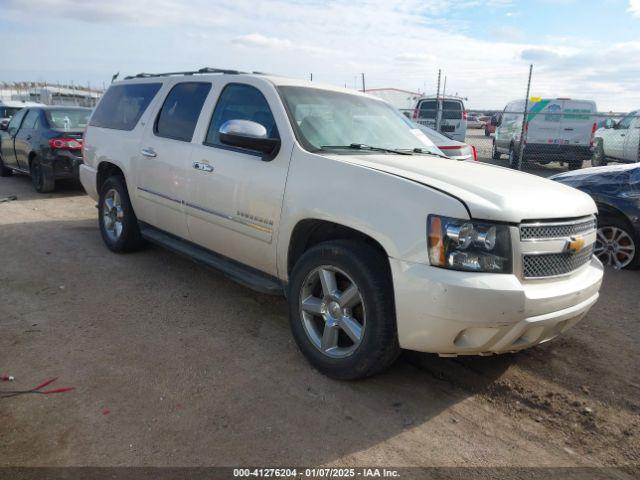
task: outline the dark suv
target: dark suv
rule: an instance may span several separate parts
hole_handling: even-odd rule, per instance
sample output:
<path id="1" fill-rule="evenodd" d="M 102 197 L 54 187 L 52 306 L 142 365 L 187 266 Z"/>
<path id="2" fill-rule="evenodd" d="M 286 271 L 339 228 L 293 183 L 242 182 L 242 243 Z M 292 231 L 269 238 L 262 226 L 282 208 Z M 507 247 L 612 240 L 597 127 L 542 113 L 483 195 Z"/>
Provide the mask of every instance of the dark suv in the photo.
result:
<path id="1" fill-rule="evenodd" d="M 88 108 L 52 106 L 24 108 L 16 113 L 7 126 L 1 126 L 0 139 L 0 176 L 9 176 L 15 171 L 22 172 L 30 175 L 36 190 L 42 193 L 54 191 L 56 179 L 78 179 L 78 169 L 82 161 L 82 136 L 92 110 Z"/>

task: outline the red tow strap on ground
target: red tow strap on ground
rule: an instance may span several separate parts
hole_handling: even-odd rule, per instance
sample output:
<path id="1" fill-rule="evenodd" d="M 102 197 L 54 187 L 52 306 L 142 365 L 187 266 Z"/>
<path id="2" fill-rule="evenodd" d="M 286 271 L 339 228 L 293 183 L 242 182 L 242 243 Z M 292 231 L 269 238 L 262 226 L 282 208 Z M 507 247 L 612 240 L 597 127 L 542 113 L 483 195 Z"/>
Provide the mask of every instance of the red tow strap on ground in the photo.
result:
<path id="1" fill-rule="evenodd" d="M 58 377 L 53 378 L 43 382 L 32 389 L 28 390 L 0 390 L 0 398 L 8 398 L 20 395 L 27 394 L 41 394 L 46 395 L 67 392 L 75 389 L 72 387 L 65 387 L 53 389 L 45 390 L 41 390 L 56 381 Z"/>

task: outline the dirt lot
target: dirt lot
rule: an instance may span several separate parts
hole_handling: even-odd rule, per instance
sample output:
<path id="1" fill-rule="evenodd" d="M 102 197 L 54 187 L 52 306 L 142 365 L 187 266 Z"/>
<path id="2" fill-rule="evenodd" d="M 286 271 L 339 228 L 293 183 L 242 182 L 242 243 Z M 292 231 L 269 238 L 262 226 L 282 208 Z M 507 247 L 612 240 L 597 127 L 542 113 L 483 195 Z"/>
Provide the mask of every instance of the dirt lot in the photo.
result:
<path id="1" fill-rule="evenodd" d="M 54 386 L 74 386 L 75 391 L 48 396 L 31 395 L 0 400 L 0 465 L 27 466 L 205 465 L 570 466 L 637 466 L 640 462 L 640 295 L 640 272 L 607 271 L 601 299 L 585 320 L 560 339 L 519 354 L 494 357 L 450 359 L 406 352 L 388 373 L 365 381 L 346 383 L 329 380 L 310 368 L 294 345 L 288 329 L 285 300 L 253 292 L 165 250 L 152 247 L 136 254 L 116 255 L 107 251 L 99 237 L 94 202 L 72 187 L 51 195 L 35 194 L 27 177 L 0 178 L 0 198 L 15 193 L 19 200 L 0 204 L 0 372 L 15 375 L 14 383 L 0 383 L 0 388 L 29 388 L 50 377 L 60 377 Z"/>

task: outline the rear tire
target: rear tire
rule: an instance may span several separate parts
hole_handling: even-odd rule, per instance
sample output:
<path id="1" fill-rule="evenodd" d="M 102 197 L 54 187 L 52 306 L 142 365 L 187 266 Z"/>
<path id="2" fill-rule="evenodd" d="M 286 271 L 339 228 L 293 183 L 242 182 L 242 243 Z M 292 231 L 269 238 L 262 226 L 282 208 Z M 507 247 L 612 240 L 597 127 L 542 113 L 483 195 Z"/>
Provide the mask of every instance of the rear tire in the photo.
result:
<path id="1" fill-rule="evenodd" d="M 14 171 L 4 166 L 3 160 L 1 156 L 0 157 L 0 177 L 8 177 L 12 175 Z"/>
<path id="2" fill-rule="evenodd" d="M 382 253 L 365 243 L 345 240 L 322 243 L 308 250 L 295 264 L 290 279 L 290 289 L 288 297 L 290 323 L 293 336 L 299 348 L 310 363 L 322 373 L 335 379 L 346 380 L 360 379 L 377 374 L 390 366 L 399 355 L 393 288 L 388 261 Z"/>
<path id="3" fill-rule="evenodd" d="M 522 166 L 521 160 L 518 154 L 517 146 L 511 143 L 509 150 L 508 159 L 509 167 L 517 170 L 521 170 Z"/>
<path id="4" fill-rule="evenodd" d="M 568 162 L 568 170 L 573 171 L 571 170 L 576 170 L 581 169 L 583 165 L 583 161 L 581 160 L 572 160 Z"/>
<path id="5" fill-rule="evenodd" d="M 30 166 L 30 174 L 33 186 L 38 193 L 49 193 L 55 191 L 55 178 L 43 167 L 40 158 L 36 156 L 32 159 Z"/>
<path id="6" fill-rule="evenodd" d="M 98 206 L 100 231 L 104 242 L 111 251 L 118 253 L 132 252 L 140 248 L 144 243 L 140 231 L 137 218 L 133 210 L 124 178 L 120 176 L 112 176 L 107 179 L 101 188 Z"/>
<path id="7" fill-rule="evenodd" d="M 495 138 L 494 141 L 492 143 L 492 152 L 491 156 L 493 160 L 500 160 L 501 158 L 501 153 L 497 151 L 496 145 Z"/>

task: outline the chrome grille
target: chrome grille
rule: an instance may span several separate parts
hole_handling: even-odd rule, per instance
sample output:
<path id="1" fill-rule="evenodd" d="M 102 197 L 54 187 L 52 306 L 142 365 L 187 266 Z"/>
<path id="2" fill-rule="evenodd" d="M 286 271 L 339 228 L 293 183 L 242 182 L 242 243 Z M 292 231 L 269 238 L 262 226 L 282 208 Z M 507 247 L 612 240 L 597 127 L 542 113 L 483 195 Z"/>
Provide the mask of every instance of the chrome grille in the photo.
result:
<path id="1" fill-rule="evenodd" d="M 537 278 L 558 276 L 567 274 L 581 267 L 589 262 L 593 254 L 593 244 L 576 254 L 567 252 L 546 254 L 532 254 L 523 256 L 523 269 L 525 278 Z"/>
<path id="2" fill-rule="evenodd" d="M 595 231 L 597 225 L 597 221 L 595 217 L 588 217 L 568 222 L 548 223 L 522 224 L 520 227 L 520 237 L 522 241 L 545 239 L 553 239 L 569 237 L 576 235 L 581 235 Z"/>

